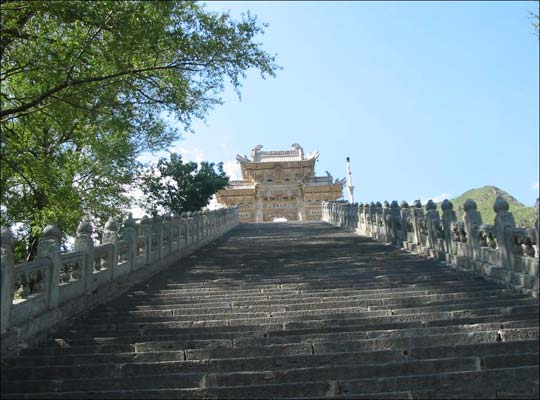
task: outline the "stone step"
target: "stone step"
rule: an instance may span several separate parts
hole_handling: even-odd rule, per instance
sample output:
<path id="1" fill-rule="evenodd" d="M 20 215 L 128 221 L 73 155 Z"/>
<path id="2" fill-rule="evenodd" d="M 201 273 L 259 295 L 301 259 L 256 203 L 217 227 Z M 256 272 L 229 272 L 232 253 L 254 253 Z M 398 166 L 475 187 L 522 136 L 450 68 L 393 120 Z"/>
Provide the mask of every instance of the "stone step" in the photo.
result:
<path id="1" fill-rule="evenodd" d="M 293 300 L 271 299 L 255 301 L 244 300 L 240 302 L 235 301 L 215 303 L 176 303 L 142 305 L 122 304 L 117 303 L 113 306 L 102 307 L 93 311 L 97 313 L 123 313 L 127 311 L 156 310 L 180 307 L 187 312 L 189 311 L 205 313 L 207 309 L 232 309 L 270 312 L 283 306 L 290 310 L 305 309 L 315 309 L 319 307 L 337 307 L 361 305 L 403 305 L 422 304 L 445 301 L 494 296 L 516 295 L 515 290 L 505 289 L 498 289 L 494 290 L 479 290 L 468 292 L 429 294 L 423 293 L 405 296 L 394 295 L 390 298 L 388 293 L 384 295 L 378 294 L 367 296 L 329 297 L 315 298 L 304 298 Z"/>
<path id="2" fill-rule="evenodd" d="M 292 293 L 298 290 L 313 290 L 322 291 L 329 288 L 334 289 L 345 289 L 352 290 L 365 288 L 372 289 L 380 287 L 387 288 L 393 285 L 402 285 L 413 284 L 421 282 L 425 284 L 443 284 L 453 282 L 472 282 L 485 281 L 484 277 L 478 277 L 465 272 L 460 274 L 456 273 L 435 271 L 425 272 L 419 275 L 416 269 L 412 269 L 409 271 L 398 274 L 379 274 L 383 271 L 378 271 L 377 276 L 367 275 L 363 278 L 356 275 L 352 275 L 341 279 L 325 279 L 321 278 L 309 283 L 305 282 L 282 287 L 284 285 L 276 282 L 275 287 L 235 288 L 233 292 L 235 296 L 264 293 L 269 294 Z M 224 296 L 231 293 L 231 289 L 211 287 L 191 288 L 184 287 L 184 284 L 178 284 L 178 289 L 162 289 L 156 284 L 155 289 L 150 286 L 140 290 L 141 293 L 155 295 L 195 295 L 212 294 L 218 296 Z M 283 278 L 280 278 L 278 282 L 287 281 Z"/>
<path id="3" fill-rule="evenodd" d="M 22 373 L 23 371 L 9 371 L 2 384 L 8 386 L 4 389 L 8 392 L 39 392 L 89 390 L 98 387 L 103 390 L 126 389 L 221 387 L 228 386 L 243 386 L 305 382 L 316 382 L 332 380 L 346 380 L 385 377 L 429 374 L 434 372 L 441 373 L 457 371 L 478 371 L 483 369 L 506 368 L 516 366 L 539 365 L 539 353 L 526 353 L 517 355 L 502 355 L 481 357 L 468 357 L 421 360 L 402 360 L 398 362 L 371 364 L 363 363 L 360 369 L 356 363 L 336 365 L 260 371 L 224 372 L 208 372 L 208 363 L 199 363 L 200 372 L 191 372 L 197 369 L 197 364 L 182 362 L 163 364 L 157 369 L 141 368 L 135 364 L 114 364 L 102 365 L 98 368 L 36 368 L 27 370 L 33 373 L 25 376 L 16 376 L 16 372 Z"/>
<path id="4" fill-rule="evenodd" d="M 236 335 L 241 336 L 256 334 L 269 336 L 292 335 L 314 332 L 343 332 L 361 330 L 417 328 L 428 326 L 441 326 L 460 325 L 487 322 L 503 322 L 531 319 L 538 319 L 538 306 L 526 313 L 516 314 L 498 314 L 473 317 L 456 318 L 460 316 L 448 313 L 418 314 L 399 316 L 338 320 L 319 320 L 266 325 L 247 325 L 208 327 L 187 327 L 144 325 L 129 326 L 107 325 L 89 327 L 85 325 L 81 327 L 73 326 L 64 328 L 62 331 L 51 333 L 51 339 L 60 337 L 68 341 L 71 339 L 110 336 L 177 335 L 178 338 L 188 339 L 201 339 L 232 338 Z"/>
<path id="5" fill-rule="evenodd" d="M 180 295 L 160 296 L 153 294 L 127 294 L 115 301 L 115 306 L 137 304 L 151 304 L 155 303 L 160 304 L 176 303 L 180 304 L 201 303 L 227 303 L 232 301 L 240 305 L 245 305 L 242 303 L 254 303 L 271 300 L 281 300 L 302 301 L 309 298 L 324 299 L 345 299 L 350 297 L 373 296 L 380 295 L 388 293 L 397 296 L 408 297 L 416 295 L 466 292 L 480 290 L 496 290 L 501 288 L 495 284 L 489 284 L 482 282 L 465 283 L 457 281 L 450 287 L 444 287 L 428 289 L 412 285 L 410 287 L 398 288 L 365 289 L 347 290 L 337 290 L 314 291 L 299 290 L 295 291 L 291 294 L 280 293 L 276 294 L 259 293 L 248 296 L 231 294 L 218 296 L 210 294 L 203 294 L 199 296 L 187 295 Z M 110 307 L 110 305 L 106 305 L 103 307 Z"/>
<path id="6" fill-rule="evenodd" d="M 142 399 L 153 398 L 202 399 L 210 398 L 231 399 L 247 398 L 272 399 L 276 398 L 301 399 L 330 397 L 337 398 L 404 398 L 405 392 L 408 398 L 471 398 L 470 394 L 477 394 L 479 398 L 538 398 L 537 378 L 539 371 L 538 366 L 526 367 L 423 375 L 338 381 L 316 382 L 301 382 L 289 384 L 255 385 L 197 389 L 114 390 L 110 391 L 101 390 L 77 391 L 60 393 L 55 392 L 17 394 L 6 394 L 3 398 L 67 399 L 78 398 L 98 399 L 117 398 L 138 398 Z M 523 397 L 512 397 L 513 393 Z M 437 389 L 425 389 L 432 387 Z"/>
<path id="7" fill-rule="evenodd" d="M 309 332 L 304 334 L 294 335 L 279 335 L 280 331 L 268 332 L 268 337 L 254 336 L 237 337 L 232 341 L 235 347 L 258 345 L 286 344 L 308 342 L 340 342 L 357 341 L 369 339 L 388 338 L 405 338 L 468 332 L 477 332 L 501 329 L 501 322 L 493 323 L 482 323 L 470 325 L 457 325 L 438 327 L 406 328 L 404 329 L 387 329 L 384 327 L 373 326 L 371 331 L 370 327 L 360 330 L 345 332 Z M 521 321 L 509 321 L 504 323 L 504 329 L 515 328 L 522 328 L 526 329 L 531 328 L 532 332 L 537 332 L 539 331 L 537 318 Z"/>
<path id="8" fill-rule="evenodd" d="M 29 356 L 7 361 L 3 373 L 20 378 L 30 376 L 36 378 L 45 375 L 47 370 L 56 377 L 66 376 L 73 377 L 84 375 L 91 376 L 108 376 L 99 370 L 103 364 L 125 364 L 123 371 L 127 376 L 131 375 L 154 374 L 169 371 L 173 368 L 178 372 L 206 372 L 211 373 L 222 372 L 288 369 L 302 367 L 315 367 L 324 365 L 363 364 L 379 364 L 409 360 L 452 358 L 474 356 L 488 359 L 490 356 L 513 355 L 519 360 L 519 354 L 538 354 L 539 342 L 533 341 L 500 342 L 446 347 L 414 348 L 403 351 L 393 350 L 354 353 L 354 352 L 308 355 L 299 355 L 276 357 L 257 357 L 184 361 L 184 353 L 171 351 L 148 353 L 133 353 L 51 356 L 45 357 Z M 87 371 L 83 369 L 94 369 L 99 371 Z"/>
<path id="9" fill-rule="evenodd" d="M 51 339 L 56 340 L 61 339 L 70 346 L 81 345 L 123 343 L 131 343 L 150 340 L 157 341 L 169 340 L 184 341 L 226 339 L 235 339 L 235 343 L 239 343 L 243 340 L 255 341 L 260 338 L 269 341 L 277 337 L 294 337 L 294 341 L 304 341 L 306 336 L 332 334 L 335 338 L 345 336 L 358 335 L 358 332 L 364 332 L 368 337 L 371 333 L 366 331 L 378 332 L 382 330 L 387 331 L 398 331 L 405 335 L 415 334 L 418 332 L 422 334 L 431 334 L 431 332 L 446 330 L 450 332 L 457 330 L 474 329 L 482 330 L 487 327 L 511 327 L 538 326 L 538 315 L 527 314 L 512 317 L 502 318 L 498 316 L 480 317 L 475 320 L 471 319 L 434 321 L 429 322 L 419 321 L 400 323 L 390 322 L 385 324 L 377 323 L 368 324 L 366 320 L 362 325 L 352 325 L 322 328 L 317 328 L 298 330 L 283 330 L 283 326 L 279 326 L 277 330 L 266 326 L 257 327 L 260 329 L 223 332 L 219 331 L 203 332 L 186 332 L 182 329 L 175 328 L 155 330 L 121 331 L 107 331 L 100 334 L 94 331 L 85 331 L 81 334 L 76 331 L 65 331 L 61 333 L 51 335 Z"/>
<path id="10" fill-rule="evenodd" d="M 531 305 L 538 304 L 537 300 L 524 295 L 507 295 L 503 296 L 490 296 L 486 298 L 474 299 L 467 301 L 442 301 L 423 306 L 412 305 L 408 306 L 400 306 L 389 308 L 391 306 L 367 306 L 332 308 L 315 310 L 278 311 L 270 312 L 249 312 L 229 309 L 217 310 L 212 310 L 208 313 L 185 312 L 181 309 L 174 308 L 162 310 L 127 311 L 121 316 L 103 312 L 89 315 L 87 320 L 93 324 L 99 324 L 109 320 L 114 317 L 115 321 L 124 323 L 136 321 L 141 322 L 147 322 L 163 320 L 184 320 L 193 321 L 195 316 L 200 320 L 222 320 L 251 318 L 284 317 L 289 318 L 301 316 L 326 315 L 328 316 L 349 313 L 367 316 L 372 312 L 381 311 L 380 316 L 384 315 L 384 312 L 389 312 L 393 315 L 441 311 L 448 311 L 464 309 L 472 309 L 499 306 L 524 305 Z"/>

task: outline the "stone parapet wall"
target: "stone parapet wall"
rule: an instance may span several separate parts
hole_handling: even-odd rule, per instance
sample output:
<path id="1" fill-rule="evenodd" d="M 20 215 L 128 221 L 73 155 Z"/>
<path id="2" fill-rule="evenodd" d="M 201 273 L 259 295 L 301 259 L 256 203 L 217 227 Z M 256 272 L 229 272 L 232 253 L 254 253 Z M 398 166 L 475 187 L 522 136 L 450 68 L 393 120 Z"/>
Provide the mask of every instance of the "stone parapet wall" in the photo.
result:
<path id="1" fill-rule="evenodd" d="M 13 253 L 13 235 L 7 227 L 1 227 L 1 316 L 2 358 L 16 353 L 33 341 L 40 340 L 51 327 L 92 307 L 119 295 L 134 285 L 154 274 L 177 263 L 182 258 L 226 233 L 239 224 L 238 208 L 229 208 L 212 211 L 190 212 L 174 217 L 143 217 L 139 223 L 129 217 L 122 228 L 111 218 L 105 225 L 100 245 L 95 245 L 93 237 L 93 228 L 89 221 L 82 221 L 78 227 L 73 252 L 60 253 L 61 232 L 54 224 L 46 227 L 40 240 L 36 260 L 15 265 Z"/>
<path id="2" fill-rule="evenodd" d="M 429 200 L 424 206 L 417 200 L 410 206 L 406 201 L 399 204 L 395 200 L 391 203 L 350 204 L 346 202 L 322 202 L 322 220 L 367 237 L 393 244 L 408 251 L 437 259 L 451 266 L 467 269 L 518 289 L 535 297 L 539 297 L 539 222 L 537 217 L 534 229 L 517 228 L 507 201 L 498 196 L 493 206 L 496 216 L 493 224 L 484 224 L 475 202 L 471 200 L 465 201 L 463 221 L 458 221 L 451 202 L 447 200 L 443 200 L 441 215 L 434 201 Z"/>

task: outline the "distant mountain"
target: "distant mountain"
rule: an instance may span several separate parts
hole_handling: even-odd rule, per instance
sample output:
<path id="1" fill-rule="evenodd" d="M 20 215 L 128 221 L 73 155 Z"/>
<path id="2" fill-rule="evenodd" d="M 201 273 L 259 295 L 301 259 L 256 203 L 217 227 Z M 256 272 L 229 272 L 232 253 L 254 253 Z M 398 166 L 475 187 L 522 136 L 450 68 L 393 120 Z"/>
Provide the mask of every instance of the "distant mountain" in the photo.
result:
<path id="1" fill-rule="evenodd" d="M 503 190 L 494 186 L 486 186 L 479 188 L 470 190 L 457 197 L 450 200 L 453 204 L 460 221 L 464 212 L 463 205 L 467 199 L 472 199 L 477 203 L 479 212 L 481 213 L 483 222 L 487 224 L 493 224 L 495 216 L 493 209 L 493 205 L 497 196 L 502 196 L 509 204 L 509 210 L 514 216 L 517 226 L 533 227 L 538 214 L 538 207 L 527 207 L 512 196 Z"/>

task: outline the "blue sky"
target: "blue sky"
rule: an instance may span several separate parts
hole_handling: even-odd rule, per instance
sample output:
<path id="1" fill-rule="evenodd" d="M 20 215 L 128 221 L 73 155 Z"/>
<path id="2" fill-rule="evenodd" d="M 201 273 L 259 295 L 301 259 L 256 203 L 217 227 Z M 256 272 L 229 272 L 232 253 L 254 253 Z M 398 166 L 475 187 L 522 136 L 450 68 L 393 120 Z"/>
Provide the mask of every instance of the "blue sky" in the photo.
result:
<path id="1" fill-rule="evenodd" d="M 223 95 L 225 103 L 211 111 L 206 121 L 193 124 L 195 134 L 186 134 L 172 149 L 195 161 L 223 161 L 233 178 L 238 178 L 239 169 L 234 159 L 236 154 L 248 154 L 256 144 L 262 144 L 265 150 L 289 149 L 292 143 L 300 143 L 307 152 L 318 150 L 320 155 L 316 171 L 321 176 L 327 169 L 335 177 L 345 177 L 345 157 L 350 156 L 356 201 L 410 200 L 458 196 L 468 189 L 495 184 L 529 206 L 538 198 L 539 163 L 539 44 L 528 13 L 538 7 L 536 2 L 209 2 L 206 7 L 211 10 L 229 10 L 234 17 L 248 10 L 270 25 L 258 39 L 283 68 L 276 77 L 262 80 L 256 71 L 251 71 L 243 84 L 241 101 L 229 87 Z M 144 156 L 144 160 L 156 159 L 160 154 Z"/>

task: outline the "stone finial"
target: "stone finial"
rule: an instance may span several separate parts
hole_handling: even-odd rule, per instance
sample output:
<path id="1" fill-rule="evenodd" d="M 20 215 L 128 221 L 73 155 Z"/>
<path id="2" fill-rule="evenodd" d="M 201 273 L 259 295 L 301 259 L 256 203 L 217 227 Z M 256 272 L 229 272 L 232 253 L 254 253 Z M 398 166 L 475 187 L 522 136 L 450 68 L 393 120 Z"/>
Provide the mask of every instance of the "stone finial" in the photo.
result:
<path id="1" fill-rule="evenodd" d="M 497 213 L 501 211 L 508 211 L 509 209 L 509 205 L 507 201 L 502 197 L 498 195 L 493 206 L 493 210 Z"/>
<path id="2" fill-rule="evenodd" d="M 14 238 L 12 233 L 9 227 L 5 226 L 2 226 L 1 229 L 0 239 L 1 241 L 1 246 L 2 248 L 7 247 L 11 247 L 13 244 L 13 240 Z"/>
<path id="3" fill-rule="evenodd" d="M 382 207 L 382 206 L 381 202 L 377 201 L 375 204 L 376 207 Z"/>
<path id="4" fill-rule="evenodd" d="M 48 224 L 43 231 L 42 236 L 44 238 L 50 239 L 54 239 L 60 242 L 61 238 L 61 232 L 59 228 L 58 229 L 57 224 Z"/>
<path id="5" fill-rule="evenodd" d="M 421 202 L 418 198 L 416 201 L 415 199 L 412 205 L 414 208 L 421 208 L 422 206 Z"/>
<path id="6" fill-rule="evenodd" d="M 361 202 L 357 205 L 360 207 L 364 207 L 364 203 Z"/>
<path id="7" fill-rule="evenodd" d="M 444 199 L 441 205 L 442 210 L 445 211 L 452 211 L 453 209 L 453 205 L 448 199 Z"/>
<path id="8" fill-rule="evenodd" d="M 390 206 L 389 202 L 385 200 L 383 203 L 384 208 L 390 208 Z"/>
<path id="9" fill-rule="evenodd" d="M 400 207 L 403 208 L 409 208 L 409 205 L 407 201 L 403 201 L 400 203 Z"/>
<path id="10" fill-rule="evenodd" d="M 186 214 L 186 215 L 189 219 L 192 215 L 192 212 L 190 211 L 189 210 Z"/>
<path id="11" fill-rule="evenodd" d="M 434 201 L 430 199 L 425 205 L 425 209 L 428 211 L 432 210 L 436 210 L 437 208 L 437 206 L 435 202 L 432 202 Z"/>
<path id="12" fill-rule="evenodd" d="M 124 223 L 124 227 L 135 227 L 135 221 L 132 216 L 132 213 L 129 213 L 127 218 L 125 222 Z"/>
<path id="13" fill-rule="evenodd" d="M 476 211 L 477 209 L 477 204 L 471 199 L 467 199 L 464 204 L 463 207 L 463 208 L 465 212 Z"/>
<path id="14" fill-rule="evenodd" d="M 80 235 L 91 235 L 93 232 L 93 228 L 91 222 L 88 220 L 84 220 L 80 222 L 77 228 L 77 234 Z"/>
<path id="15" fill-rule="evenodd" d="M 371 207 L 375 207 L 375 203 L 374 202 L 370 202 L 369 206 Z"/>
<path id="16" fill-rule="evenodd" d="M 152 224 L 152 220 L 148 215 L 144 215 L 141 219 L 140 224 L 145 225 L 147 225 Z"/>
<path id="17" fill-rule="evenodd" d="M 117 232 L 119 228 L 118 225 L 118 223 L 110 216 L 106 223 L 104 227 L 104 229 L 108 231 L 112 231 Z"/>
<path id="18" fill-rule="evenodd" d="M 397 201 L 395 200 L 394 199 L 391 203 L 390 207 L 393 208 L 399 208 L 399 205 Z"/>

